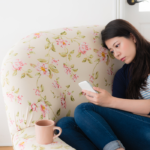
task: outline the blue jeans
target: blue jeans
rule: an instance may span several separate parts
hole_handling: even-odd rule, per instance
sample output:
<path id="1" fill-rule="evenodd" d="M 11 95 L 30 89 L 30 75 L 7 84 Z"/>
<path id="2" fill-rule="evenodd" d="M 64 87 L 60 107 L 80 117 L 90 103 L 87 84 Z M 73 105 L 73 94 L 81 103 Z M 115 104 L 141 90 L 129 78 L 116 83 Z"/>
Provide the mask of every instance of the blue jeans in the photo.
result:
<path id="1" fill-rule="evenodd" d="M 98 106 L 92 103 L 82 103 L 76 107 L 74 114 L 74 118 L 72 117 L 65 117 L 60 119 L 56 124 L 56 126 L 58 126 L 62 128 L 62 134 L 60 135 L 60 139 L 61 139 L 68 144 L 77 150 L 115 150 L 119 148 L 123 147 L 127 150 L 150 150 L 150 118 L 133 114 L 132 113 L 121 110 L 106 107 Z"/>

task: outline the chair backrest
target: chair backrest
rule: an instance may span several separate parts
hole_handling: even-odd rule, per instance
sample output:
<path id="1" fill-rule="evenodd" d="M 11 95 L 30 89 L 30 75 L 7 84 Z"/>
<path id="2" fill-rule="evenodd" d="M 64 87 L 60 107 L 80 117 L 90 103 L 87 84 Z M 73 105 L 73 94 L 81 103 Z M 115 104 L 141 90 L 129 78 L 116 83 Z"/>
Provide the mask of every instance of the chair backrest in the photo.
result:
<path id="1" fill-rule="evenodd" d="M 74 116 L 74 111 L 77 105 L 83 102 L 87 102 L 88 101 L 81 91 L 80 87 L 78 85 L 79 82 L 86 80 L 92 84 L 106 90 L 112 94 L 112 85 L 114 76 L 117 70 L 122 67 L 122 63 L 115 59 L 111 53 L 101 45 L 101 31 L 105 26 L 94 25 L 92 26 L 84 26 L 64 28 L 54 29 L 31 34 L 21 40 L 10 49 L 3 61 L 2 68 L 2 87 L 8 121 L 11 134 L 12 135 L 18 131 L 27 127 L 34 125 L 35 121 L 42 119 L 52 119 L 57 122 L 61 118 L 65 116 Z"/>

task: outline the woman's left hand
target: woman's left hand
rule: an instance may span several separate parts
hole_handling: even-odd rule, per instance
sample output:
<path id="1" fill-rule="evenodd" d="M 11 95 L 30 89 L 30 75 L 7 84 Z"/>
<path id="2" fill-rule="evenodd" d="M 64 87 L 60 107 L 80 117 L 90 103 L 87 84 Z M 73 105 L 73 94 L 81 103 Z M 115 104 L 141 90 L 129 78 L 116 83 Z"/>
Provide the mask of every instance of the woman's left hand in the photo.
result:
<path id="1" fill-rule="evenodd" d="M 101 93 L 95 93 L 90 91 L 84 90 L 81 91 L 85 93 L 86 93 L 86 97 L 89 101 L 90 102 L 96 105 L 99 105 L 105 107 L 109 107 L 112 102 L 112 97 L 113 97 L 110 93 L 105 90 L 98 87 L 93 87 L 93 89 Z M 90 97 L 91 95 L 93 97 Z M 89 94 L 90 96 L 88 96 Z"/>

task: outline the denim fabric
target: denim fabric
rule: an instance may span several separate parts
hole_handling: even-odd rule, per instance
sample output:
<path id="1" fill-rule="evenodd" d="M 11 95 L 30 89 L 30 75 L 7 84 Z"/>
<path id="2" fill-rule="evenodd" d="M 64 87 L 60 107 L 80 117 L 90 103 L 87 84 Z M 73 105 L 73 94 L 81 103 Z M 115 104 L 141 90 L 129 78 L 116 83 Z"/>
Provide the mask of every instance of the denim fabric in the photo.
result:
<path id="1" fill-rule="evenodd" d="M 103 149 L 104 150 L 115 150 L 119 148 L 124 148 L 125 150 L 125 148 L 119 140 L 115 140 L 115 141 L 110 142 L 106 145 L 105 146 Z"/>
<path id="2" fill-rule="evenodd" d="M 82 103 L 76 107 L 74 114 L 74 117 L 65 117 L 60 119 L 56 124 L 56 126 L 58 126 L 62 128 L 62 133 L 60 136 L 61 139 L 73 147 L 78 150 L 116 150 L 116 149 L 124 146 L 126 150 L 150 150 L 150 118 L 133 114 L 132 113 L 116 109 L 98 106 L 94 104 L 90 103 Z"/>

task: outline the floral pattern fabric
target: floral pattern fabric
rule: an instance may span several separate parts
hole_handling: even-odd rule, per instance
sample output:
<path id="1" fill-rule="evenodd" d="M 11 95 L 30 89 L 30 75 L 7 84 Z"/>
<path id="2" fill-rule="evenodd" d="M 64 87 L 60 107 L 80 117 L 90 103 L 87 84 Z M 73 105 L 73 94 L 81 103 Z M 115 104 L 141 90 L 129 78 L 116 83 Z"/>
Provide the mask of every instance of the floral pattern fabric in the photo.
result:
<path id="1" fill-rule="evenodd" d="M 48 31 L 41 31 L 37 33 L 33 33 L 25 37 L 15 44 L 9 51 L 5 57 L 1 69 L 1 79 L 3 94 L 8 122 L 11 135 L 13 142 L 14 135 L 29 127 L 34 127 L 35 121 L 43 119 L 51 119 L 56 122 L 61 118 L 67 116 L 74 116 L 74 111 L 77 105 L 87 101 L 84 93 L 82 93 L 78 83 L 84 80 L 86 80 L 92 84 L 92 86 L 100 87 L 112 93 L 112 85 L 114 76 L 116 72 L 123 64 L 119 63 L 109 51 L 102 46 L 101 37 L 100 32 L 105 27 L 98 25 L 91 26 L 86 26 L 52 29 Z M 31 147 L 29 150 L 34 148 Z"/>
<path id="2" fill-rule="evenodd" d="M 55 149 L 62 150 L 76 150 L 70 146 L 63 141 L 59 138 L 54 139 L 53 143 L 45 145 L 38 144 L 36 141 L 35 130 L 35 128 L 33 127 L 29 127 L 27 128 L 17 132 L 14 136 L 13 140 L 14 146 L 13 148 L 16 150 L 57 150 Z"/>

